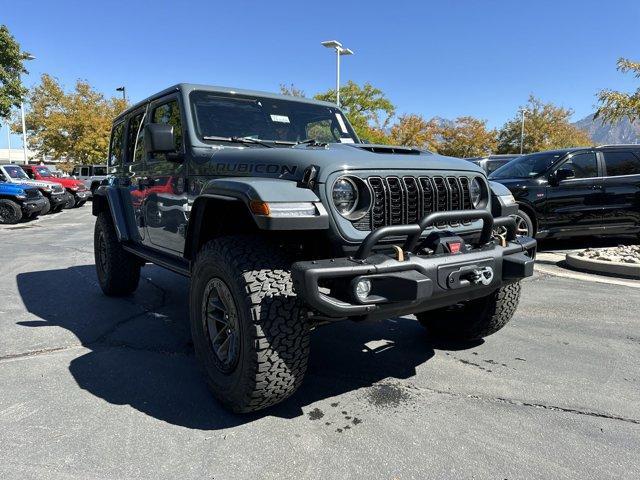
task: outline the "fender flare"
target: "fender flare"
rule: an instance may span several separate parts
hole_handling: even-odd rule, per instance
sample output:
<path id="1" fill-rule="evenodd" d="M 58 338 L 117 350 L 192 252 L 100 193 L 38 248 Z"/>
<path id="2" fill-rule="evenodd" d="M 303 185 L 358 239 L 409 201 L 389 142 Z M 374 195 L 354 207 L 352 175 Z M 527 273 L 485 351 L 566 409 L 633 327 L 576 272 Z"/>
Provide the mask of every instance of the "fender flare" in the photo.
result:
<path id="1" fill-rule="evenodd" d="M 211 180 L 206 183 L 198 196 L 194 201 L 189 216 L 189 223 L 186 235 L 185 252 L 185 257 L 189 258 L 195 251 L 195 246 L 201 231 L 201 225 L 204 220 L 204 212 L 209 202 L 232 202 L 241 204 L 248 217 L 252 219 L 257 230 L 272 231 L 303 230 L 325 230 L 329 228 L 328 214 L 317 195 L 311 190 L 299 187 L 295 181 L 270 178 L 225 177 Z M 316 216 L 294 217 L 276 217 L 252 213 L 250 206 L 252 202 L 279 203 L 312 203 L 316 208 Z"/>
<path id="2" fill-rule="evenodd" d="M 135 220 L 135 217 L 128 188 L 123 187 L 101 186 L 94 192 L 92 206 L 92 215 L 97 216 L 101 213 L 107 211 L 110 213 L 116 231 L 117 237 L 120 242 L 131 241 L 139 241 L 139 235 Z"/>

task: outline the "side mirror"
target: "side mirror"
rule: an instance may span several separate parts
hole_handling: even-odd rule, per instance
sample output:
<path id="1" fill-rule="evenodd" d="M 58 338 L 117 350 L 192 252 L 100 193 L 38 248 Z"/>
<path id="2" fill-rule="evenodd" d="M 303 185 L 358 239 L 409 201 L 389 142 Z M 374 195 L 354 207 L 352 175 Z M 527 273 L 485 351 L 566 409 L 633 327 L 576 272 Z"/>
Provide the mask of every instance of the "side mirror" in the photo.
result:
<path id="1" fill-rule="evenodd" d="M 575 178 L 575 171 L 573 168 L 569 167 L 560 167 L 555 173 L 555 179 L 557 183 L 559 183 L 564 180 Z"/>
<path id="2" fill-rule="evenodd" d="M 149 153 L 168 153 L 175 152 L 175 146 L 173 130 L 173 126 L 166 124 L 150 123 L 145 126 L 145 136 L 146 148 Z"/>

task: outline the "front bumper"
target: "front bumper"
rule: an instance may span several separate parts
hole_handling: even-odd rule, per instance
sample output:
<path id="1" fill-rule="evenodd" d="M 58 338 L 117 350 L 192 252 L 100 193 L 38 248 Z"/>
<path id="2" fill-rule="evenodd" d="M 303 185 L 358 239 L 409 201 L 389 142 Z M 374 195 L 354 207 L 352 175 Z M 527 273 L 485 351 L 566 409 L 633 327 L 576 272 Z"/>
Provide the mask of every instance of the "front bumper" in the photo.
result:
<path id="1" fill-rule="evenodd" d="M 483 230 L 479 244 L 462 253 L 429 254 L 415 253 L 421 251 L 420 236 L 427 227 L 445 219 L 451 221 L 452 212 L 441 212 L 427 216 L 419 224 L 382 228 L 371 232 L 353 257 L 297 262 L 292 267 L 292 275 L 297 293 L 311 307 L 313 316 L 329 319 L 352 317 L 374 319 L 420 312 L 486 296 L 501 286 L 532 275 L 536 243 L 531 237 L 515 237 L 515 224 L 511 218 L 505 217 L 495 220 L 484 213 L 471 211 L 454 212 L 460 219 L 483 218 Z M 400 233 L 408 236 L 402 248 L 396 247 L 396 254 L 372 253 L 378 242 L 386 237 L 397 237 Z M 368 280 L 371 285 L 370 295 L 363 300 L 355 294 L 355 286 L 359 280 Z M 493 226 L 507 226 L 506 238 L 498 242 L 492 239 Z"/>
<path id="2" fill-rule="evenodd" d="M 39 199 L 28 200 L 24 201 L 22 205 L 23 212 L 27 214 L 31 214 L 35 212 L 40 212 L 45 208 L 46 202 L 45 198 L 37 198 Z"/>
<path id="3" fill-rule="evenodd" d="M 55 194 L 50 194 L 49 199 L 52 209 L 59 205 L 67 202 L 67 197 L 65 193 L 59 193 Z"/>
<path id="4" fill-rule="evenodd" d="M 86 200 L 91 196 L 91 194 L 90 190 L 80 190 L 76 191 L 70 190 L 69 194 L 70 193 L 76 197 L 79 201 Z"/>

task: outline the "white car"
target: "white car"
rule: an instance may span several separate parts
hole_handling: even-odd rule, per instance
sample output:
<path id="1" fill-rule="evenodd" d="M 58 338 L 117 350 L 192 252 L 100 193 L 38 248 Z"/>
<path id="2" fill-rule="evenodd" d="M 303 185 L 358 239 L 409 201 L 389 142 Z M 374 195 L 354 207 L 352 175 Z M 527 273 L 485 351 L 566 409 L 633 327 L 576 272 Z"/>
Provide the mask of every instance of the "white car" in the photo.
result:
<path id="1" fill-rule="evenodd" d="M 103 180 L 107 178 L 108 168 L 106 165 L 79 165 L 74 167 L 72 174 L 73 177 L 83 182 L 90 191 L 93 194 Z"/>

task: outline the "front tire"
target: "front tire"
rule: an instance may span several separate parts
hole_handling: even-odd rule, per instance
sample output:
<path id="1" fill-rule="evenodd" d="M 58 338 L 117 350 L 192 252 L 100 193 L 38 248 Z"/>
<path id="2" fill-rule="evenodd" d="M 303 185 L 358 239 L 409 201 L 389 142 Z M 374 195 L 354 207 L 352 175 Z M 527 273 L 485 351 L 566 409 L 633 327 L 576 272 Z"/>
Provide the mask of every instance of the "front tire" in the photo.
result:
<path id="1" fill-rule="evenodd" d="M 124 296 L 133 293 L 137 288 L 140 278 L 141 260 L 137 257 L 123 249 L 119 241 L 110 214 L 103 212 L 97 216 L 94 233 L 94 252 L 97 275 L 100 286 L 104 293 L 109 296 Z"/>
<path id="2" fill-rule="evenodd" d="M 530 216 L 526 212 L 519 210 L 516 214 L 512 215 L 516 222 L 516 234 L 525 236 L 534 237 L 535 231 L 534 223 Z"/>
<path id="3" fill-rule="evenodd" d="M 15 224 L 19 223 L 23 216 L 21 207 L 17 203 L 12 201 L 8 199 L 0 199 L 0 224 Z"/>
<path id="4" fill-rule="evenodd" d="M 76 199 L 74 195 L 70 193 L 67 193 L 68 198 L 66 203 L 64 207 L 66 209 L 71 209 L 75 207 L 76 205 Z"/>
<path id="5" fill-rule="evenodd" d="M 190 291 L 190 321 L 195 352 L 205 371 L 208 383 L 214 395 L 226 408 L 238 413 L 259 410 L 282 401 L 294 393 L 301 384 L 306 370 L 309 351 L 309 327 L 302 315 L 299 302 L 294 292 L 289 269 L 290 264 L 280 250 L 250 236 L 228 236 L 209 241 L 199 253 L 193 268 Z"/>
<path id="6" fill-rule="evenodd" d="M 51 211 L 51 204 L 48 198 L 46 197 L 44 197 L 45 202 L 45 206 L 44 207 L 38 214 L 39 215 L 45 215 Z"/>
<path id="7" fill-rule="evenodd" d="M 495 333 L 506 325 L 512 317 L 518 306 L 521 288 L 519 281 L 502 287 L 485 297 L 441 309 L 423 312 L 417 314 L 418 321 L 426 328 L 430 335 L 435 337 L 449 340 L 468 341 L 480 339 Z"/>

